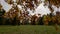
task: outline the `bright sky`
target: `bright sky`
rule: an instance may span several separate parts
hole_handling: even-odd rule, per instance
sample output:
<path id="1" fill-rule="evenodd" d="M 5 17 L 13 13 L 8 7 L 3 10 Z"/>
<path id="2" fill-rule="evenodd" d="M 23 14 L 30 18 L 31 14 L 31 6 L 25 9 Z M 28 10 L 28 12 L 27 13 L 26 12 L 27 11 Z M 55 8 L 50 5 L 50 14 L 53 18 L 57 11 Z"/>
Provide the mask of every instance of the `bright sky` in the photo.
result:
<path id="1" fill-rule="evenodd" d="M 0 0 L 1 5 L 2 5 L 4 10 L 7 12 L 9 11 L 9 9 L 13 8 L 10 6 L 12 5 L 10 5 L 3 0 Z"/>
<path id="2" fill-rule="evenodd" d="M 37 8 L 35 13 L 37 14 L 40 13 L 42 15 L 46 14 L 44 15 L 46 15 L 50 13 L 50 9 L 49 11 L 48 6 L 44 6 L 46 7 L 42 6 L 45 4 L 43 3 L 41 3 Z"/>
<path id="3" fill-rule="evenodd" d="M 29 11 L 31 15 L 38 14 L 44 15 L 45 13 L 45 15 L 50 13 L 50 9 L 49 11 L 48 6 L 42 6 L 45 4 L 42 2 L 37 8 L 34 13 L 32 11 L 28 10 Z M 10 5 L 3 0 L 0 0 L 0 2 L 6 12 L 10 11 L 8 10 L 12 8 L 11 5 Z M 59 10 L 60 12 L 60 8 L 58 9 L 54 6 L 52 6 L 54 10 L 54 13 Z M 19 5 L 18 6 L 21 10 L 21 6 Z M 43 1 L 44 1 L 45 0 L 41 0 Z M 16 0 L 14 0 L 14 1 L 15 1 Z"/>

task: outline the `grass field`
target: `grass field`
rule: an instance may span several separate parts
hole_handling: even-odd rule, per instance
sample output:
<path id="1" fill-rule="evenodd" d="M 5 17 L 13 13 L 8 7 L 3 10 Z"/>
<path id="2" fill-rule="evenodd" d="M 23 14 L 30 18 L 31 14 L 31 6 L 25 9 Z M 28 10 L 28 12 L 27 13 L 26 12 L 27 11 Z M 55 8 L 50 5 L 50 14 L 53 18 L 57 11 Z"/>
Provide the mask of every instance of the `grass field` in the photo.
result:
<path id="1" fill-rule="evenodd" d="M 0 26 L 0 34 L 60 34 L 60 28 L 59 26 L 59 31 L 57 33 L 56 31 L 54 27 L 55 26 L 47 26 L 35 25 L 26 25 L 14 26 L 10 26 L 4 25 L 6 26 Z"/>

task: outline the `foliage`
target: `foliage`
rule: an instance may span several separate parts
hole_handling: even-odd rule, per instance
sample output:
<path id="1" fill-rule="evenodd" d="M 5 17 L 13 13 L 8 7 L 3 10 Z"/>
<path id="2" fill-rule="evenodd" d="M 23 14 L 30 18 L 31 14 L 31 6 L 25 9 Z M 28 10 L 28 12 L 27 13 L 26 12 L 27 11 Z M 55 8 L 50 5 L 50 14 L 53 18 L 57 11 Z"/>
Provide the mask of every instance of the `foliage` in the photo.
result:
<path id="1" fill-rule="evenodd" d="M 52 15 L 52 14 L 54 10 L 53 10 L 52 5 L 53 5 L 57 3 L 59 5 L 59 0 L 56 2 L 56 0 L 45 0 L 46 3 L 45 4 L 47 4 L 47 1 L 49 2 L 49 6 L 48 7 L 49 7 L 49 9 L 51 10 L 51 13 L 49 15 L 45 15 L 41 17 L 41 16 L 38 17 L 35 15 L 32 16 L 31 15 L 29 16 L 29 12 L 27 11 L 29 7 L 29 9 L 31 9 L 31 10 L 35 10 L 35 7 L 37 7 L 39 5 L 40 1 L 37 0 L 16 0 L 16 2 L 13 1 L 11 0 L 6 0 L 6 1 L 8 4 L 12 4 L 13 5 L 10 11 L 6 13 L 5 12 L 3 12 L 4 10 L 1 12 L 1 10 L 0 11 L 1 14 L 3 13 L 3 16 L 0 17 L 1 20 L 0 21 L 3 21 L 1 22 L 2 26 L 4 24 L 4 25 L 20 25 L 21 24 L 21 22 L 20 22 L 22 20 L 22 24 L 26 25 L 26 24 L 38 25 L 38 24 L 42 24 L 43 25 L 43 24 L 47 24 L 48 25 L 48 24 L 54 24 L 54 23 L 57 23 L 57 20 L 60 25 L 60 18 L 59 18 L 60 16 L 59 16 L 60 14 L 59 15 Z M 20 10 L 18 9 L 18 5 L 21 5 L 22 6 L 22 10 Z M 29 18 L 32 18 L 30 19 L 31 23 L 29 23 Z M 21 17 L 23 17 L 21 18 Z M 16 4 L 15 3 L 16 3 Z M 0 8 L 1 9 L 1 8 Z M 31 16 L 31 17 L 30 17 Z M 39 17 L 40 17 L 40 18 Z M 57 18 L 58 18 L 58 19 Z"/>

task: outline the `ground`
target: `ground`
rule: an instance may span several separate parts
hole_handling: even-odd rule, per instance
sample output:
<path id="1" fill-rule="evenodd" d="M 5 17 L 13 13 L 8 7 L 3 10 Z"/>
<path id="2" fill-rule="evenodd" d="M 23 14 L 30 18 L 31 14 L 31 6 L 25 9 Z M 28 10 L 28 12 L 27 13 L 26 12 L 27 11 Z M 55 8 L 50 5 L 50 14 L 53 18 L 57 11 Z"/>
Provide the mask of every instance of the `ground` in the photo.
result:
<path id="1" fill-rule="evenodd" d="M 0 34 L 60 34 L 60 28 L 59 26 L 59 31 L 57 33 L 54 26 L 46 26 L 42 25 L 44 26 L 40 25 L 26 25 L 14 26 L 9 25 L 7 26 L 8 25 L 3 26 L 5 25 L 2 26 L 1 24 L 0 29 Z"/>

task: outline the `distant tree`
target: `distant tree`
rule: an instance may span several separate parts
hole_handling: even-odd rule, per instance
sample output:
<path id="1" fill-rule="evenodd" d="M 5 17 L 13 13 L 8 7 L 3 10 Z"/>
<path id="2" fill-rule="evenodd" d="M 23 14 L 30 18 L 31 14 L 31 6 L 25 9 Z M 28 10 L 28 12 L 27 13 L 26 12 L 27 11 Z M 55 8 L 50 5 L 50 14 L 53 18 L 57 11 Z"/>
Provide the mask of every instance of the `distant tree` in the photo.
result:
<path id="1" fill-rule="evenodd" d="M 3 8 L 2 10 L 2 5 L 0 5 L 0 25 L 4 24 L 3 21 L 3 15 L 5 14 L 5 10 Z"/>
<path id="2" fill-rule="evenodd" d="M 15 12 L 15 17 L 19 18 L 17 17 L 18 15 L 18 13 L 20 13 L 20 17 L 24 14 L 23 18 L 27 17 L 25 15 L 28 13 L 29 14 L 28 8 L 29 9 L 34 12 L 36 8 L 37 8 L 41 1 L 39 0 L 15 0 L 17 1 L 9 0 L 5 0 L 7 3 L 11 5 L 12 4 L 14 6 L 12 6 L 14 9 L 15 10 L 18 12 Z M 23 9 L 18 9 L 17 5 L 18 6 L 19 4 L 22 8 Z M 13 12 L 12 17 L 13 15 L 14 14 L 13 11 L 10 10 L 8 13 L 9 15 L 11 11 L 12 12 L 12 14 Z M 16 17 L 16 15 L 17 15 L 17 16 Z M 21 19 L 20 18 L 20 20 L 21 20 Z"/>
<path id="3" fill-rule="evenodd" d="M 29 9 L 34 11 L 36 7 L 40 4 L 40 0 L 16 0 L 16 2 L 15 2 L 12 0 L 4 0 L 9 4 L 17 3 L 15 4 L 20 5 L 21 5 L 25 12 L 26 10 L 27 12 L 28 8 L 29 8 Z"/>
<path id="4" fill-rule="evenodd" d="M 52 5 L 56 6 L 58 9 L 60 6 L 60 0 L 46 0 L 44 1 L 49 3 L 49 6 L 48 6 L 51 12 L 52 14 L 54 10 L 54 8 L 53 10 Z M 55 26 L 57 32 L 58 30 L 58 26 L 56 21 Z M 56 20 L 54 16 L 53 19 L 54 22 Z M 47 5 L 47 3 L 44 4 Z M 56 15 L 56 17 L 57 17 L 57 16 Z"/>

